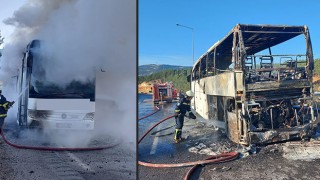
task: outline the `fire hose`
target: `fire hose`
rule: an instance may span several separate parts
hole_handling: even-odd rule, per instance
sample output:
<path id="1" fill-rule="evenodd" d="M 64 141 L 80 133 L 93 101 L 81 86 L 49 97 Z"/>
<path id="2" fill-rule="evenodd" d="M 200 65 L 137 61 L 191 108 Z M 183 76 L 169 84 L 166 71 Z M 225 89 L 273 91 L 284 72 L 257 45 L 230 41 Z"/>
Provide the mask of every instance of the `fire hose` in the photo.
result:
<path id="1" fill-rule="evenodd" d="M 161 110 L 158 106 L 155 106 L 156 110 L 153 112 L 149 114 L 138 119 L 139 120 L 145 119 L 146 118 L 156 113 Z M 169 127 L 168 127 L 164 129 L 162 129 L 158 131 L 151 133 L 152 136 L 155 136 L 156 133 L 164 130 L 169 129 L 172 127 L 174 127 L 174 125 Z M 168 133 L 170 134 L 160 135 L 163 136 L 170 135 L 174 133 Z M 156 136 L 159 137 L 161 136 Z"/>
<path id="2" fill-rule="evenodd" d="M 238 158 L 239 154 L 238 152 L 226 152 L 228 153 L 224 153 L 217 155 L 211 156 L 208 158 L 204 160 L 200 160 L 198 161 L 181 163 L 171 164 L 161 164 L 151 163 L 140 161 L 138 161 L 138 164 L 141 165 L 148 167 L 164 168 L 183 167 L 193 166 L 187 173 L 184 178 L 184 180 L 188 180 L 196 168 L 200 165 L 202 165 L 214 163 L 221 163 L 234 160 Z M 138 144 L 146 137 L 148 133 L 149 133 L 157 126 L 165 121 L 166 121 L 176 116 L 174 115 L 170 116 L 169 116 L 161 120 L 152 126 L 148 131 L 144 133 L 142 137 L 139 139 Z"/>
<path id="3" fill-rule="evenodd" d="M 35 146 L 27 146 L 14 144 L 8 141 L 5 137 L 3 133 L 3 127 L 1 130 L 1 135 L 4 141 L 4 142 L 13 147 L 21 149 L 25 149 L 40 150 L 58 151 L 84 151 L 101 150 L 111 148 L 116 146 L 120 144 L 122 142 L 120 141 L 119 141 L 113 144 L 106 146 L 101 147 L 97 147 L 75 148 L 59 147 L 55 147 Z"/>
<path id="4" fill-rule="evenodd" d="M 138 119 L 139 120 L 145 119 L 146 118 L 158 112 L 159 110 L 160 112 L 160 108 L 157 106 L 155 106 L 155 109 L 157 109 L 153 112 L 149 114 Z"/>
<path id="5" fill-rule="evenodd" d="M 13 147 L 21 149 L 25 149 L 40 150 L 57 151 L 84 151 L 101 150 L 111 148 L 116 146 L 120 144 L 122 142 L 120 141 L 119 141 L 113 144 L 107 145 L 109 146 L 97 147 L 92 147 L 80 148 L 76 148 L 58 147 L 54 147 L 36 146 L 27 146 L 14 144 L 8 141 L 4 135 L 3 130 L 3 126 L 1 129 L 1 135 L 4 142 Z"/>

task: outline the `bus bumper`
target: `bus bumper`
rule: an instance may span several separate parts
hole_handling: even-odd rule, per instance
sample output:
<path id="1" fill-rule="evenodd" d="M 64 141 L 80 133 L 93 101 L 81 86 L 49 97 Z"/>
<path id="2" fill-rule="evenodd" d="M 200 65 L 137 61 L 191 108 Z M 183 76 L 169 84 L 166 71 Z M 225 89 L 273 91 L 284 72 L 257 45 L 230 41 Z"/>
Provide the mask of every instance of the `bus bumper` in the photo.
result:
<path id="1" fill-rule="evenodd" d="M 270 130 L 262 132 L 249 132 L 249 136 L 251 140 L 251 144 L 265 144 L 290 140 L 299 139 L 312 138 L 310 137 L 314 136 L 320 123 L 319 121 L 317 121 L 303 125 L 289 128 L 278 129 L 274 130 Z"/>
<path id="2" fill-rule="evenodd" d="M 61 129 L 78 130 L 93 130 L 94 128 L 94 121 L 90 120 L 69 121 L 65 120 L 58 121 L 56 120 L 51 120 L 45 119 L 47 120 L 43 120 L 39 121 L 41 125 L 42 128 L 47 129 Z"/>

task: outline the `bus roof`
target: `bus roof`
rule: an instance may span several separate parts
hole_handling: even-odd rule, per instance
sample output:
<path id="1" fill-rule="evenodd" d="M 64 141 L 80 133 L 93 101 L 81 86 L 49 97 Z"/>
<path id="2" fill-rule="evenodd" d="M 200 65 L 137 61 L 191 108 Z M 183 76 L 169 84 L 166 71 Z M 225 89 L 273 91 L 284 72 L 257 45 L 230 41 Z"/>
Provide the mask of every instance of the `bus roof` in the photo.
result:
<path id="1" fill-rule="evenodd" d="M 268 48 L 284 42 L 297 36 L 302 34 L 307 33 L 308 29 L 307 26 L 298 26 L 276 25 L 257 25 L 241 24 L 237 24 L 223 39 L 217 42 L 211 47 L 209 48 L 207 52 L 200 57 L 196 63 L 202 59 L 206 54 L 211 52 L 215 49 L 217 49 L 217 52 L 221 54 L 230 53 L 233 46 L 233 33 L 241 31 L 247 55 L 251 55 L 261 51 Z"/>

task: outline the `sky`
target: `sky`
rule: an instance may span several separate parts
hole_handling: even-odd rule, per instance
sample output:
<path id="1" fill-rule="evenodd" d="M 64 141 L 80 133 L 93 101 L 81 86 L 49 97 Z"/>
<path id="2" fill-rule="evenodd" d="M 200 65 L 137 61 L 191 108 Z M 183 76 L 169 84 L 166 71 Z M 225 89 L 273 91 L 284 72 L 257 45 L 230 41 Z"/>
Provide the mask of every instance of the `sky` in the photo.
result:
<path id="1" fill-rule="evenodd" d="M 5 36 L 5 41 L 9 40 L 9 37 L 12 33 L 14 29 L 14 27 L 7 25 L 4 24 L 3 21 L 4 20 L 12 16 L 15 10 L 17 10 L 27 1 L 25 0 L 0 0 L 1 7 L 0 14 L 0 28 L 1 34 L 4 38 Z"/>
<path id="2" fill-rule="evenodd" d="M 153 64 L 167 64 L 174 65 L 193 66 L 192 33 L 194 33 L 194 62 L 211 47 L 216 42 L 222 39 L 237 23 L 246 24 L 261 24 L 284 25 L 307 25 L 310 32 L 314 55 L 314 58 L 320 58 L 320 20 L 319 15 L 320 1 L 314 0 L 305 1 L 297 0 L 246 0 L 242 1 L 230 0 L 152 0 L 139 0 L 138 5 L 138 65 Z M 178 26 L 175 24 L 180 24 L 194 29 L 193 30 Z M 290 50 L 291 47 L 285 47 L 284 50 Z"/>
<path id="3" fill-rule="evenodd" d="M 320 19 L 318 13 L 320 6 L 320 1 L 314 0 L 310 0 L 306 2 L 299 0 L 267 0 L 269 1 L 255 0 L 236 1 L 234 0 L 202 0 L 198 1 L 194 0 L 138 0 L 138 64 L 166 64 L 192 66 L 192 30 L 186 28 L 175 26 L 179 24 L 194 28 L 194 59 L 196 60 L 210 47 L 216 42 L 224 37 L 237 23 L 250 24 L 300 25 L 307 25 L 310 31 L 314 55 L 315 58 L 320 58 Z M 2 7 L 0 13 L 0 29 L 3 37 L 5 37 L 5 42 L 10 41 L 9 37 L 13 30 L 13 26 L 4 25 L 3 20 L 12 16 L 13 12 L 26 2 L 26 0 L 0 0 Z"/>

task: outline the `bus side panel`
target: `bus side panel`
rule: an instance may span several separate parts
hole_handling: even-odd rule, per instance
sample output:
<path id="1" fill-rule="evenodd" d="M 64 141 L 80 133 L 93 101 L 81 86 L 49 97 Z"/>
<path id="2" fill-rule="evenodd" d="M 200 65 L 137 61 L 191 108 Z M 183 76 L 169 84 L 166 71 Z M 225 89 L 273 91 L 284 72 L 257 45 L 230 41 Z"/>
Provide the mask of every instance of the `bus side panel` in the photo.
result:
<path id="1" fill-rule="evenodd" d="M 205 78 L 205 93 L 209 95 L 222 96 L 234 97 L 235 95 L 235 83 L 234 78 L 235 80 L 234 72 L 224 72 L 226 73 L 219 74 L 215 76 L 212 76 Z M 238 83 L 241 82 L 242 82 L 242 75 L 241 73 L 237 73 L 237 91 L 242 91 L 243 89 L 242 83 Z"/>
<path id="2" fill-rule="evenodd" d="M 193 88 L 195 88 L 195 95 L 193 103 L 191 105 L 193 106 L 197 113 L 201 115 L 204 119 L 208 119 L 208 114 L 209 116 L 207 102 L 208 102 L 207 97 L 204 90 L 204 80 L 200 80 L 192 83 Z"/>

